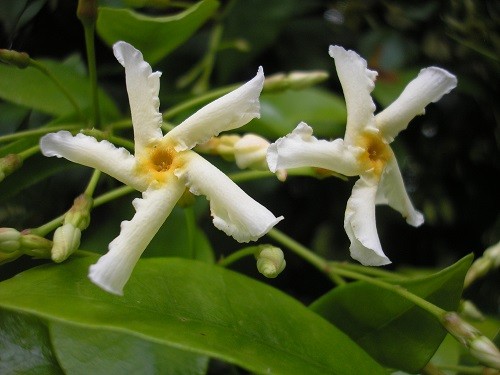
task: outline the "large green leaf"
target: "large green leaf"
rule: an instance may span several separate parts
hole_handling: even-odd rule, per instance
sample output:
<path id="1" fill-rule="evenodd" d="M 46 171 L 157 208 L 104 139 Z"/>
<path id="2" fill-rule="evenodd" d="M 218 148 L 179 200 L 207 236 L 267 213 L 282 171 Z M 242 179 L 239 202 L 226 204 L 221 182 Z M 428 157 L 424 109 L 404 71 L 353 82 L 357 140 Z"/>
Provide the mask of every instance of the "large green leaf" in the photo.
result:
<path id="1" fill-rule="evenodd" d="M 344 100 L 333 94 L 317 88 L 310 88 L 298 91 L 289 90 L 279 93 L 262 94 L 260 99 L 261 107 L 261 118 L 254 120 L 242 130 L 257 133 L 270 138 L 281 137 L 289 133 L 303 120 L 314 129 L 314 135 L 320 137 L 337 137 L 342 136 L 345 129 L 346 117 L 346 110 Z"/>
<path id="2" fill-rule="evenodd" d="M 19 312 L 25 312 L 48 320 L 78 326 L 132 334 L 144 339 L 211 356 L 242 366 L 253 372 L 271 374 L 385 374 L 383 368 L 336 328 L 292 298 L 269 286 L 223 268 L 196 261 L 172 258 L 152 258 L 140 260 L 125 290 L 125 297 L 110 295 L 89 282 L 86 275 L 90 264 L 96 262 L 96 256 L 76 256 L 61 265 L 44 265 L 22 273 L 0 284 L 0 307 Z"/>
<path id="3" fill-rule="evenodd" d="M 56 116 L 68 115 L 75 111 L 69 100 L 54 83 L 45 75 L 35 68 L 29 67 L 25 69 L 20 69 L 0 63 L 0 98 L 27 107 Z M 73 60 L 65 63 L 49 60 L 39 60 L 56 78 L 72 96 L 84 112 L 89 111 L 91 106 L 90 84 L 88 78 L 80 73 L 79 69 L 75 65 Z M 103 90 L 99 90 L 100 109 L 104 119 L 115 119 L 119 113 L 114 103 Z"/>
<path id="4" fill-rule="evenodd" d="M 396 294 L 364 282 L 355 282 L 336 288 L 322 297 L 311 305 L 311 309 L 324 317 L 346 333 L 376 359 L 384 365 L 410 372 L 417 372 L 427 363 L 444 339 L 446 332 L 435 318 L 412 303 Z M 400 286 L 446 310 L 456 310 L 458 305 L 463 287 L 463 280 L 473 258 L 471 254 L 451 266 L 433 275 L 407 281 L 397 282 Z"/>
<path id="5" fill-rule="evenodd" d="M 128 9 L 99 8 L 99 15 L 97 23 L 97 33 L 109 46 L 120 40 L 131 43 L 143 53 L 145 60 L 152 64 L 159 61 L 194 34 L 213 14 L 219 6 L 218 0 L 204 0 L 194 5 L 182 12 L 172 16 L 154 17 L 144 15 Z"/>

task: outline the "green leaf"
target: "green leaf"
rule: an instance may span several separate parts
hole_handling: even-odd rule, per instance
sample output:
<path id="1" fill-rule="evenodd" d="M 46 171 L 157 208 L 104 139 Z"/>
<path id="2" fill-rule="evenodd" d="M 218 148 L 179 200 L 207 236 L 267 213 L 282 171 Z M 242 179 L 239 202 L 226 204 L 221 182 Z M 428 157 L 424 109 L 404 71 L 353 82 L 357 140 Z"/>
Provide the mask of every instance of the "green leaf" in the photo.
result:
<path id="1" fill-rule="evenodd" d="M 53 348 L 62 367 L 66 374 L 97 375 L 120 374 L 200 374 L 205 374 L 208 364 L 208 357 L 149 341 L 143 340 L 137 337 L 119 332 L 113 332 L 61 323 L 54 321 L 49 324 Z"/>
<path id="2" fill-rule="evenodd" d="M 38 70 L 32 67 L 21 69 L 11 66 L 0 64 L 0 98 L 27 107 L 55 116 L 67 115 L 76 111 L 69 100 L 49 78 Z M 73 58 L 67 63 L 50 60 L 39 60 L 71 94 L 74 99 L 85 113 L 91 109 L 90 87 L 88 77 L 83 76 L 76 67 Z M 104 119 L 113 119 L 118 117 L 119 113 L 114 103 L 103 90 L 99 90 L 100 109 Z"/>
<path id="3" fill-rule="evenodd" d="M 314 129 L 314 135 L 318 137 L 337 137 L 342 136 L 345 129 L 346 119 L 346 110 L 344 100 L 333 94 L 317 88 L 310 88 L 298 91 L 289 90 L 279 93 L 262 94 L 260 98 L 261 108 L 261 118 L 254 120 L 242 130 L 259 134 L 272 139 L 283 136 L 289 133 L 303 120 Z"/>
<path id="4" fill-rule="evenodd" d="M 435 318 L 399 295 L 364 282 L 355 282 L 334 289 L 312 304 L 311 308 L 347 334 L 377 360 L 386 366 L 410 372 L 417 372 L 428 362 L 446 335 L 446 332 Z M 456 310 L 460 299 L 465 275 L 474 257 L 470 254 L 451 266 L 435 274 L 421 278 L 396 282 L 401 286 L 415 294 L 448 311 Z"/>
<path id="5" fill-rule="evenodd" d="M 128 9 L 99 8 L 99 16 L 97 22 L 97 31 L 100 37 L 110 46 L 121 40 L 128 42 L 143 53 L 145 60 L 152 64 L 158 62 L 194 34 L 215 12 L 219 5 L 217 0 L 204 0 L 192 6 L 186 10 L 173 16 L 153 17 L 144 15 Z M 157 43 L 151 41 L 162 41 Z"/>
<path id="6" fill-rule="evenodd" d="M 24 374 L 43 375 L 52 375 L 63 374 L 52 351 L 48 330 L 45 324 L 37 317 L 24 314 L 15 313 L 4 310 L 0 310 L 0 373 L 4 375 Z"/>
<path id="7" fill-rule="evenodd" d="M 143 339 L 214 357 L 236 364 L 256 373 L 297 374 L 351 374 L 355 373 L 385 374 L 385 370 L 340 331 L 294 299 L 267 285 L 220 267 L 196 261 L 172 258 L 148 258 L 139 261 L 125 289 L 125 296 L 120 297 L 108 294 L 89 282 L 87 278 L 88 266 L 98 260 L 96 256 L 75 256 L 61 265 L 50 264 L 34 268 L 0 283 L 0 308 L 29 313 L 48 320 L 84 327 L 131 334 Z"/>

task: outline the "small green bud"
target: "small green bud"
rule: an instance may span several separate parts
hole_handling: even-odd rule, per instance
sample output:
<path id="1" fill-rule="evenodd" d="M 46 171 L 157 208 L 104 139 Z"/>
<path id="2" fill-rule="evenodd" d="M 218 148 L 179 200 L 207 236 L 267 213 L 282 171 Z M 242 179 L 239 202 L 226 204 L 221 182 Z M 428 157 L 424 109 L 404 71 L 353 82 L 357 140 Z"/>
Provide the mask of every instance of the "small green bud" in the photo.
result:
<path id="1" fill-rule="evenodd" d="M 54 233 L 53 240 L 53 245 L 51 251 L 51 257 L 54 262 L 59 263 L 67 259 L 73 252 L 77 250 L 80 244 L 81 233 L 80 229 L 68 223 L 56 229 Z"/>
<path id="2" fill-rule="evenodd" d="M 298 90 L 313 86 L 326 80 L 329 76 L 327 72 L 323 71 L 295 71 L 287 74 L 279 73 L 267 77 L 265 81 L 263 91 L 266 92 L 273 92 L 287 90 L 287 89 Z"/>
<path id="3" fill-rule="evenodd" d="M 19 251 L 13 251 L 15 252 L 5 253 L 0 252 L 0 265 L 5 264 L 9 262 L 13 261 L 23 255 L 23 253 Z"/>
<path id="4" fill-rule="evenodd" d="M 482 321 L 485 319 L 484 316 L 481 312 L 471 301 L 467 300 L 462 300 L 459 306 L 459 314 L 465 318 L 477 321 Z"/>
<path id="5" fill-rule="evenodd" d="M 96 22 L 98 16 L 97 9 L 97 0 L 79 0 L 77 8 L 77 17 L 84 25 L 93 24 Z"/>
<path id="6" fill-rule="evenodd" d="M 87 228 L 90 222 L 90 211 L 93 205 L 93 199 L 90 197 L 82 194 L 75 199 L 73 205 L 70 209 L 66 214 L 64 220 L 64 224 L 70 224 L 79 229 L 83 230 Z"/>
<path id="7" fill-rule="evenodd" d="M 242 169 L 248 168 L 258 170 L 269 170 L 266 159 L 267 150 L 270 144 L 265 138 L 254 134 L 246 134 L 237 141 L 234 145 L 234 155 L 237 166 Z"/>
<path id="8" fill-rule="evenodd" d="M 498 242 L 498 243 L 488 248 L 484 251 L 483 257 L 485 257 L 491 260 L 492 262 L 492 267 L 495 268 L 499 268 L 500 266 L 500 242 Z"/>
<path id="9" fill-rule="evenodd" d="M 17 251 L 21 246 L 20 242 L 21 234 L 20 232 L 12 228 L 0 228 L 0 253 L 9 254 Z"/>
<path id="10" fill-rule="evenodd" d="M 470 345 L 470 351 L 473 356 L 481 363 L 486 366 L 500 371 L 500 352 L 493 342 L 484 336 L 480 336 L 472 341 Z"/>
<path id="11" fill-rule="evenodd" d="M 5 177 L 9 175 L 22 166 L 23 161 L 19 155 L 15 154 L 9 154 L 2 158 L 0 158 L 0 181 L 2 181 Z"/>
<path id="12" fill-rule="evenodd" d="M 229 134 L 216 137 L 213 137 L 208 141 L 203 144 L 197 145 L 196 149 L 198 152 L 221 156 L 224 159 L 228 161 L 234 161 L 234 145 L 241 137 L 235 134 Z"/>
<path id="13" fill-rule="evenodd" d="M 286 265 L 286 260 L 285 262 L 283 251 L 279 248 L 268 245 L 264 245 L 255 255 L 257 262 L 257 268 L 259 272 L 263 275 L 268 278 L 274 278 L 278 276 L 284 269 Z"/>
<path id="14" fill-rule="evenodd" d="M 30 56 L 24 52 L 19 52 L 14 50 L 0 49 L 0 61 L 4 62 L 4 63 L 18 67 L 18 68 L 23 69 L 29 66 L 31 62 Z"/>
<path id="15" fill-rule="evenodd" d="M 52 241 L 40 236 L 28 233 L 30 231 L 23 231 L 20 241 L 21 246 L 20 251 L 27 255 L 39 258 L 50 258 L 49 254 L 52 247 Z"/>

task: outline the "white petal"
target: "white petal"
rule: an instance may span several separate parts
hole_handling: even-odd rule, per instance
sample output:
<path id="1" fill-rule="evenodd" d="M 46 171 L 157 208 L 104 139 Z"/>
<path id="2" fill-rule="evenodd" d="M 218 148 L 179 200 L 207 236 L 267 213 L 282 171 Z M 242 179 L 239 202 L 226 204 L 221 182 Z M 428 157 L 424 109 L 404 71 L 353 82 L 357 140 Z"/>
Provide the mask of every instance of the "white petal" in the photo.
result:
<path id="1" fill-rule="evenodd" d="M 239 242 L 255 241 L 266 233 L 284 217 L 276 218 L 270 211 L 249 196 L 222 172 L 195 152 L 189 152 L 184 155 L 185 159 L 185 165 L 174 172 L 189 188 L 192 193 L 198 195 L 205 195 L 210 202 L 210 207 L 214 225 Z"/>
<path id="2" fill-rule="evenodd" d="M 406 220 L 408 224 L 417 227 L 424 223 L 423 215 L 413 207 L 412 203 L 406 191 L 401 173 L 395 157 L 392 157 L 388 162 L 382 175 L 379 185 L 379 189 L 378 193 L 382 195 L 383 199 L 379 200 L 380 203 L 385 203 L 401 213 Z"/>
<path id="3" fill-rule="evenodd" d="M 375 213 L 375 198 L 377 190 L 377 186 L 376 182 L 362 176 L 354 185 L 351 196 L 348 201 L 345 213 L 344 223 L 344 227 L 351 242 L 350 249 L 351 257 L 359 261 L 364 265 L 375 266 L 385 265 L 391 263 L 382 250 L 377 231 Z"/>
<path id="4" fill-rule="evenodd" d="M 375 124 L 373 114 L 375 110 L 375 105 L 371 97 L 371 93 L 374 87 L 377 72 L 367 69 L 367 62 L 355 52 L 351 50 L 347 51 L 343 48 L 339 46 L 330 46 L 329 51 L 330 56 L 334 58 L 337 72 L 345 96 L 347 111 L 347 118 L 346 133 L 344 139 L 346 144 L 353 145 L 358 134 L 365 129 L 374 128 Z"/>
<path id="5" fill-rule="evenodd" d="M 40 147 L 43 155 L 50 157 L 55 156 L 60 158 L 62 157 L 73 162 L 97 169 L 138 190 L 143 191 L 147 188 L 148 182 L 134 172 L 135 164 L 135 158 L 125 148 L 117 148 L 112 144 L 105 140 L 98 142 L 95 138 L 82 134 L 78 134 L 74 136 L 68 131 L 60 131 L 56 133 L 50 133 L 42 137 L 40 141 Z"/>
<path id="6" fill-rule="evenodd" d="M 98 262 L 90 267 L 88 275 L 91 281 L 106 291 L 119 295 L 123 295 L 123 288 L 130 276 L 139 258 L 170 213 L 186 188 L 176 179 L 172 179 L 169 183 L 164 185 L 159 189 L 149 189 L 143 193 L 143 199 L 134 199 L 133 203 L 136 213 L 131 221 L 122 221 L 120 234 L 110 243 L 108 252 L 98 260 Z"/>
<path id="7" fill-rule="evenodd" d="M 113 50 L 116 58 L 125 68 L 127 89 L 131 111 L 132 121 L 134 129 L 135 150 L 136 155 L 141 152 L 145 146 L 149 144 L 152 139 L 157 139 L 162 137 L 162 133 L 160 127 L 162 123 L 162 116 L 159 110 L 160 103 L 158 98 L 161 72 L 153 72 L 150 65 L 144 61 L 142 53 L 131 45 L 125 42 L 118 42 L 113 45 Z"/>
<path id="8" fill-rule="evenodd" d="M 363 150 L 350 146 L 346 146 L 341 138 L 333 141 L 319 140 L 312 135 L 314 130 L 302 121 L 294 130 L 291 134 L 279 139 L 268 147 L 267 160 L 270 170 L 274 172 L 279 169 L 286 169 L 302 167 L 314 167 L 327 169 L 339 173 L 350 176 L 357 175 L 360 173 L 359 164 L 357 160 L 357 154 Z"/>
<path id="9" fill-rule="evenodd" d="M 388 107 L 376 116 L 376 120 L 377 126 L 381 131 L 386 140 L 390 142 L 395 138 L 398 133 L 406 128 L 408 124 L 415 116 L 423 114 L 426 106 L 432 102 L 436 102 L 444 95 L 450 92 L 457 84 L 457 80 L 455 76 L 443 69 L 435 67 L 430 67 L 421 70 L 418 76 L 408 84 L 399 97 Z"/>
<path id="10" fill-rule="evenodd" d="M 237 89 L 210 103 L 198 111 L 168 133 L 167 137 L 171 138 L 177 144 L 176 151 L 182 151 L 193 148 L 196 144 L 204 143 L 213 136 L 217 136 L 220 132 L 238 128 L 246 124 L 254 118 L 260 118 L 260 107 L 259 98 L 264 82 L 264 75 L 262 67 L 260 67 L 256 76 L 251 80 Z"/>

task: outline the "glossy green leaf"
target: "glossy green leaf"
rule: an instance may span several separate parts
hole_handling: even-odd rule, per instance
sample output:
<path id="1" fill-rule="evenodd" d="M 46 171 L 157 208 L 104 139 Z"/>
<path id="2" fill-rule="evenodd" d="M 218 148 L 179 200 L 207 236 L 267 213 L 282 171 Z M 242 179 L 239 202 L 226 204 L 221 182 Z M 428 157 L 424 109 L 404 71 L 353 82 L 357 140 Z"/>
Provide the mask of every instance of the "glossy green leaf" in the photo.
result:
<path id="1" fill-rule="evenodd" d="M 75 111 L 70 101 L 48 77 L 35 68 L 29 67 L 25 69 L 21 69 L 11 66 L 0 64 L 0 98 L 26 107 L 32 108 L 51 115 L 60 116 L 71 114 Z M 72 96 L 81 109 L 85 112 L 89 111 L 91 106 L 90 85 L 88 78 L 81 74 L 75 66 L 73 59 L 67 63 L 41 59 L 37 60 L 44 65 L 57 79 Z M 99 90 L 100 108 L 103 119 L 110 119 L 117 118 L 119 113 L 114 103 L 103 90 Z"/>
<path id="2" fill-rule="evenodd" d="M 262 94 L 260 98 L 261 108 L 261 118 L 253 120 L 250 124 L 242 128 L 242 131 L 253 132 L 272 139 L 283 136 L 289 133 L 303 120 L 314 129 L 314 135 L 318 137 L 342 137 L 345 130 L 346 118 L 346 111 L 344 99 L 326 91 L 316 88 L 303 89 L 305 90 L 296 91 L 290 90 L 279 93 Z"/>
<path id="3" fill-rule="evenodd" d="M 215 0 L 204 0 L 194 5 L 182 12 L 172 16 L 154 17 L 144 15 L 128 9 L 99 8 L 99 15 L 97 23 L 97 31 L 100 37 L 110 46 L 120 40 L 128 42 L 143 53 L 145 60 L 152 64 L 158 62 L 195 33 L 214 13 L 220 4 Z"/>
<path id="4" fill-rule="evenodd" d="M 311 308 L 343 331 L 381 363 L 389 367 L 411 372 L 417 372 L 428 362 L 446 335 L 446 332 L 435 318 L 412 303 L 396 294 L 364 282 L 355 282 L 336 288 L 312 304 Z M 472 261 L 472 254 L 462 259 L 453 265 L 433 275 L 396 283 L 406 289 L 436 305 L 448 311 L 456 310 L 460 299 L 465 275 Z"/>
<path id="5" fill-rule="evenodd" d="M 0 310 L 0 374 L 5 375 L 23 374 L 42 375 L 54 375 L 63 374 L 52 351 L 48 329 L 44 323 L 37 317 L 24 314 L 15 313 L 4 310 Z"/>
<path id="6" fill-rule="evenodd" d="M 52 321 L 49 325 L 53 348 L 61 366 L 66 374 L 75 375 L 142 374 L 201 375 L 205 373 L 208 365 L 208 356 L 192 353 L 150 341 L 143 340 L 137 337 L 119 332 L 107 331 L 93 328 L 83 327 Z"/>
<path id="7" fill-rule="evenodd" d="M 89 282 L 86 275 L 90 264 L 95 263 L 97 256 L 74 256 L 62 265 L 44 265 L 22 273 L 0 284 L 0 308 L 29 313 L 51 321 L 135 335 L 144 339 L 215 357 L 241 366 L 255 373 L 278 374 L 385 374 L 385 370 L 339 330 L 292 298 L 269 286 L 223 268 L 196 261 L 172 258 L 148 258 L 139 261 L 122 297 L 108 294 Z"/>

